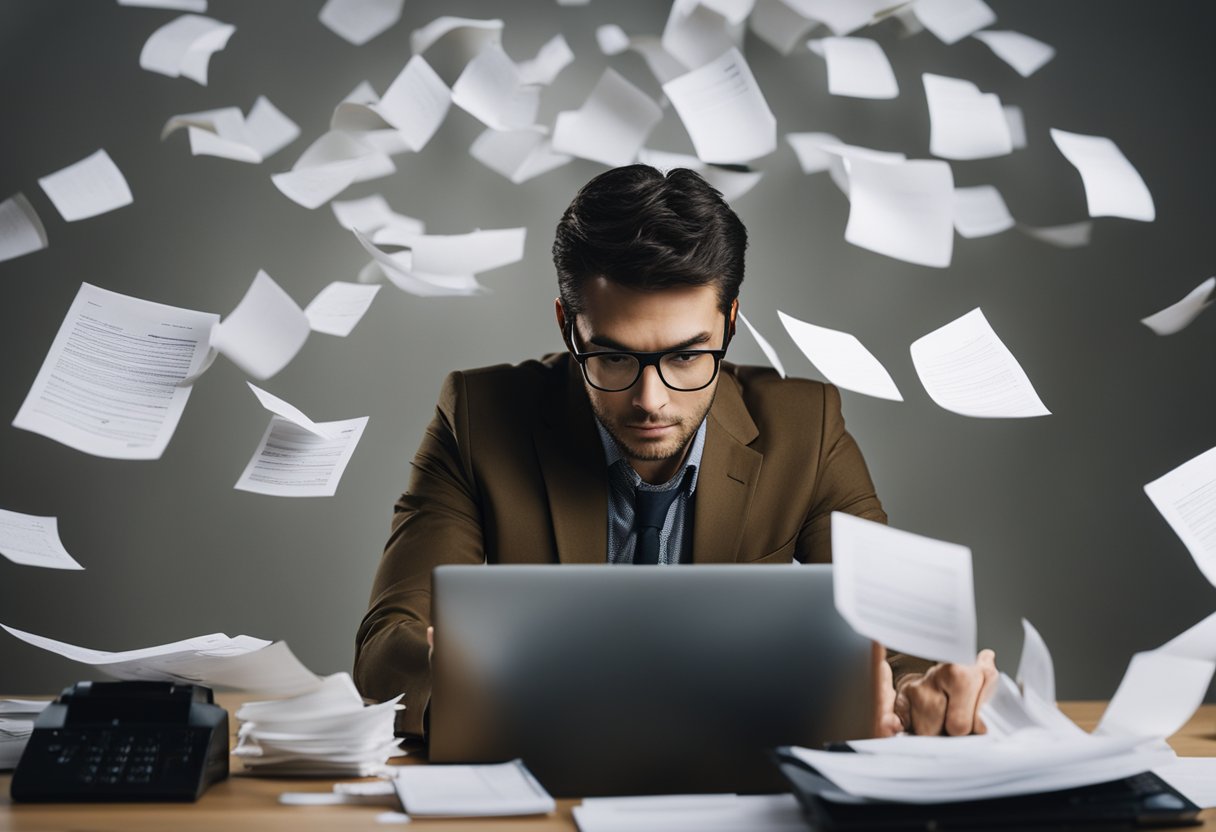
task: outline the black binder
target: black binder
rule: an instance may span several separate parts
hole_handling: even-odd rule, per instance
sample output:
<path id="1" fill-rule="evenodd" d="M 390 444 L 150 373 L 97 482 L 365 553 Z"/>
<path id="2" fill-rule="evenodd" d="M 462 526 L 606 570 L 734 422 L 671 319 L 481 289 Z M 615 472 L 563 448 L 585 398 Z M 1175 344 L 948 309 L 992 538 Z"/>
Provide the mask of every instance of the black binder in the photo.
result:
<path id="1" fill-rule="evenodd" d="M 935 804 L 915 804 L 888 802 L 850 796 L 792 753 L 788 746 L 776 749 L 773 757 L 816 832 L 856 830 L 929 830 L 1024 829 L 1047 830 L 1108 830 L 1197 825 L 1200 808 L 1151 772 L 1119 780 L 1072 789 L 1014 797 Z"/>

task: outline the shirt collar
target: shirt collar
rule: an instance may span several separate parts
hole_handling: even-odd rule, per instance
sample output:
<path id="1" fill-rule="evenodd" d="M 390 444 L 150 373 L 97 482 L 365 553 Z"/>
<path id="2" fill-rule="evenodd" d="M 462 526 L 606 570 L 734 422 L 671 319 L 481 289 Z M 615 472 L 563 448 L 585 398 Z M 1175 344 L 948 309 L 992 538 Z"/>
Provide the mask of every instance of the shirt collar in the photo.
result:
<path id="1" fill-rule="evenodd" d="M 691 494 L 695 491 L 699 469 L 704 449 L 707 424 L 707 420 L 703 419 L 694 436 L 683 466 L 668 483 L 658 486 L 648 486 L 660 490 L 666 490 L 672 481 L 681 481 L 686 484 L 687 493 Z M 604 450 L 607 468 L 623 470 L 635 488 L 646 485 L 628 462 L 615 439 L 597 417 L 595 422 Z"/>

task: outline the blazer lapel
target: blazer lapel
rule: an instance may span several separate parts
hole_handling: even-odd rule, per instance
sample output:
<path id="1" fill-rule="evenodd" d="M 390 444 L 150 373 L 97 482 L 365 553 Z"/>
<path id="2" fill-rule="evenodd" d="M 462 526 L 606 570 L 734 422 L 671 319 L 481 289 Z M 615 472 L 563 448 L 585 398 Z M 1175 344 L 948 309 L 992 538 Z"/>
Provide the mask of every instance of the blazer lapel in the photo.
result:
<path id="1" fill-rule="evenodd" d="M 547 392 L 541 419 L 534 426 L 533 439 L 546 487 L 558 556 L 561 563 L 605 563 L 607 552 L 607 473 L 604 454 L 579 369 L 564 356 L 567 369 Z"/>
<path id="2" fill-rule="evenodd" d="M 759 433 L 747 410 L 734 377 L 723 372 L 708 418 L 706 441 L 697 481 L 694 516 L 693 550 L 695 563 L 730 563 L 737 559 L 750 503 L 755 491 L 763 455 L 747 446 Z"/>

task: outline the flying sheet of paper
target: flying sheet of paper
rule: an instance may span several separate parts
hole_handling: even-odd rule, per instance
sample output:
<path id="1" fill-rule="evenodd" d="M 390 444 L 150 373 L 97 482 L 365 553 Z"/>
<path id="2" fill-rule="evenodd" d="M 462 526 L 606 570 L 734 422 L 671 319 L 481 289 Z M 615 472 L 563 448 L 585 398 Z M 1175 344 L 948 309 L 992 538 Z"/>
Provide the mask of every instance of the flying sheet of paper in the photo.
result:
<path id="1" fill-rule="evenodd" d="M 1033 227 L 1021 223 L 1017 225 L 1018 230 L 1030 237 L 1060 248 L 1076 248 L 1090 245 L 1094 223 L 1087 221 L 1056 226 L 1042 227 Z"/>
<path id="2" fill-rule="evenodd" d="M 519 83 L 526 85 L 550 85 L 566 66 L 574 62 L 575 56 L 564 36 L 559 33 L 544 44 L 533 59 L 518 63 Z"/>
<path id="3" fill-rule="evenodd" d="M 1118 688 L 1108 705 L 1094 733 L 1098 735 L 1125 735 L 1164 739 L 1178 731 L 1191 717 L 1202 702 L 1216 667 L 1216 662 L 1169 654 L 1159 650 L 1139 653 L 1134 655 Z"/>
<path id="4" fill-rule="evenodd" d="M 647 65 L 657 82 L 661 85 L 687 72 L 688 68 L 664 49 L 659 38 L 651 36 L 628 36 L 621 27 L 614 24 L 607 24 L 596 28 L 596 37 L 600 50 L 606 55 L 612 56 L 631 50 L 639 54 Z"/>
<path id="5" fill-rule="evenodd" d="M 273 416 L 253 456 L 235 485 L 235 489 L 272 496 L 301 497 L 333 496 L 367 424 L 367 417 L 318 424 L 319 428 L 331 434 L 332 438 L 325 438 L 279 416 Z"/>
<path id="6" fill-rule="evenodd" d="M 474 817 L 481 816 L 544 814 L 555 810 L 555 801 L 535 779 L 520 760 L 499 764 L 479 765 L 401 766 L 394 770 L 394 781 L 403 808 L 412 816 Z"/>
<path id="7" fill-rule="evenodd" d="M 469 62 L 488 45 L 500 43 L 504 22 L 500 19 L 476 19 L 448 16 L 442 16 L 411 33 L 410 40 L 412 53 L 416 56 L 426 53 L 427 60 L 446 84 L 453 84 Z"/>
<path id="8" fill-rule="evenodd" d="M 993 235 L 1012 228 L 1015 223 L 999 191 L 990 185 L 954 189 L 954 225 L 958 233 L 965 238 L 974 238 Z"/>
<path id="9" fill-rule="evenodd" d="M 1056 702 L 1054 666 L 1050 652 L 1043 638 L 1028 620 L 1023 617 L 1022 621 L 1024 636 L 1022 651 L 1016 675 L 1017 682 L 1023 691 L 1031 691 L 1043 702 L 1052 703 Z"/>
<path id="10" fill-rule="evenodd" d="M 1209 277 L 1179 301 L 1140 321 L 1158 334 L 1163 336 L 1174 334 L 1185 328 L 1216 300 L 1216 277 Z"/>
<path id="11" fill-rule="evenodd" d="M 1028 77 L 1037 71 L 1054 57 L 1055 49 L 1049 45 L 1027 35 L 1014 31 L 1005 31 L 988 30 L 975 32 L 973 36 L 983 42 L 1000 58 L 1010 65 L 1023 77 Z"/>
<path id="12" fill-rule="evenodd" d="M 84 568 L 68 553 L 59 536 L 56 517 L 36 516 L 0 509 L 0 553 L 14 563 L 45 568 L 79 570 Z"/>
<path id="13" fill-rule="evenodd" d="M 333 32 L 354 45 L 359 46 L 364 44 L 396 24 L 401 17 L 405 0 L 327 0 L 319 14 L 319 21 Z"/>
<path id="14" fill-rule="evenodd" d="M 1050 411 L 1043 405 L 1025 372 L 1009 350 L 992 329 L 979 307 L 915 341 L 910 348 L 913 362 L 922 383 L 931 398 L 942 408 L 962 415 L 983 418 L 1020 418 L 1050 415 Z"/>
<path id="15" fill-rule="evenodd" d="M 539 106 L 539 88 L 535 86 L 522 86 L 517 66 L 498 43 L 490 43 L 468 64 L 453 86 L 451 92 L 451 101 L 493 129 L 504 130 L 519 129 L 530 126 L 535 122 Z"/>
<path id="16" fill-rule="evenodd" d="M 1167 654 L 1199 659 L 1216 661 L 1216 613 L 1212 613 L 1203 620 L 1164 644 L 1157 650 Z"/>
<path id="17" fill-rule="evenodd" d="M 898 85 L 892 68 L 880 45 L 872 39 L 851 37 L 831 37 L 812 42 L 812 51 L 816 51 L 814 44 L 818 44 L 827 65 L 829 94 L 869 99 L 888 99 L 897 97 L 899 93 Z"/>
<path id="18" fill-rule="evenodd" d="M 517 185 L 568 163 L 575 157 L 567 154 L 555 152 L 547 130 L 540 126 L 510 131 L 499 131 L 488 128 L 473 142 L 469 152 L 472 157 Z"/>
<path id="19" fill-rule="evenodd" d="M 738 317 L 755 340 L 770 363 L 778 372 L 782 378 L 786 378 L 786 372 L 782 363 L 777 353 L 768 340 L 763 337 L 759 332 L 740 311 Z"/>
<path id="20" fill-rule="evenodd" d="M 646 94 L 614 70 L 607 68 L 579 110 L 562 112 L 557 115 L 552 144 L 555 152 L 588 159 L 615 167 L 632 163 L 650 133 L 662 118 L 662 110 Z"/>
<path id="21" fill-rule="evenodd" d="M 284 400 L 247 382 L 250 389 L 265 409 L 320 437 L 327 439 L 336 438 L 332 431 L 321 426 L 314 422 L 300 410 Z"/>
<path id="22" fill-rule="evenodd" d="M 850 243 L 894 258 L 921 265 L 942 268 L 949 266 L 952 257 L 954 230 L 954 186 L 952 172 L 948 163 L 936 160 L 878 161 L 853 154 L 843 157 L 848 176 L 850 211 L 845 238 Z"/>
<path id="23" fill-rule="evenodd" d="M 207 11 L 207 0 L 118 0 L 120 6 L 156 8 L 202 13 Z"/>
<path id="24" fill-rule="evenodd" d="M 103 148 L 91 155 L 54 173 L 39 178 L 39 184 L 65 220 L 69 222 L 93 217 L 132 203 L 133 197 L 124 176 Z"/>
<path id="25" fill-rule="evenodd" d="M 1189 551 L 1199 569 L 1212 584 L 1216 587 L 1216 446 L 1144 486 L 1147 495 Z"/>
<path id="26" fill-rule="evenodd" d="M 244 123 L 245 140 L 263 159 L 267 159 L 292 142 L 300 135 L 299 126 L 275 107 L 266 96 L 258 96 Z"/>
<path id="27" fill-rule="evenodd" d="M 231 107 L 205 112 L 178 115 L 170 118 L 162 130 L 162 140 L 177 129 L 188 129 L 192 155 L 209 155 L 252 163 L 260 163 L 296 139 L 300 132 L 298 126 L 280 111 L 265 96 L 259 96 L 246 119 L 237 108 Z"/>
<path id="28" fill-rule="evenodd" d="M 830 382 L 842 388 L 888 400 L 904 401 L 890 375 L 878 360 L 851 334 L 808 323 L 778 311 L 779 317 L 786 330 L 799 348 Z"/>
<path id="29" fill-rule="evenodd" d="M 912 7 L 916 15 L 924 26 L 946 44 L 953 44 L 965 37 L 996 22 L 996 15 L 988 5 L 980 0 L 916 0 Z"/>
<path id="30" fill-rule="evenodd" d="M 238 306 L 213 329 L 211 346 L 254 378 L 264 380 L 278 373 L 295 357 L 307 339 L 310 329 L 307 317 L 291 297 L 264 271 L 260 269 Z"/>
<path id="31" fill-rule="evenodd" d="M 823 150 L 823 146 L 839 144 L 840 140 L 832 134 L 817 132 L 795 133 L 786 134 L 786 139 L 795 153 L 803 173 L 808 174 L 829 170 L 833 159 L 838 157 Z"/>
<path id="32" fill-rule="evenodd" d="M 817 26 L 817 22 L 802 15 L 797 10 L 781 0 L 759 0 L 748 20 L 749 28 L 755 35 L 782 55 L 788 56 L 803 42 L 812 29 Z"/>
<path id="33" fill-rule="evenodd" d="M 381 286 L 344 282 L 333 282 L 321 290 L 303 311 L 313 331 L 341 337 L 348 336 L 366 313 L 379 290 Z"/>
<path id="34" fill-rule="evenodd" d="M 464 234 L 444 235 L 403 235 L 398 239 L 388 241 L 411 247 L 412 253 L 412 269 L 434 275 L 456 275 L 477 274 L 520 261 L 523 257 L 527 228 L 516 228 L 479 230 Z"/>
<path id="35" fill-rule="evenodd" d="M 831 535 L 835 607 L 856 632 L 899 651 L 936 661 L 970 664 L 976 659 L 976 620 L 970 548 L 928 538 L 840 512 L 831 513 Z"/>
<path id="36" fill-rule="evenodd" d="M 394 173 L 396 168 L 391 158 L 354 135 L 341 130 L 331 130 L 320 137 L 302 154 L 290 171 L 271 176 L 273 183 L 287 197 L 310 210 L 318 207 L 336 196 L 353 183 L 379 178 Z"/>
<path id="37" fill-rule="evenodd" d="M 732 203 L 755 187 L 763 177 L 764 171 L 736 170 L 714 165 L 709 165 L 694 156 L 644 148 L 638 152 L 637 162 L 647 164 L 665 172 L 680 167 L 697 171 L 713 187 L 720 191 L 725 202 Z"/>
<path id="38" fill-rule="evenodd" d="M 1002 107 L 1009 130 L 1011 139 L 1011 143 L 1014 150 L 1023 149 L 1027 146 L 1027 140 L 1024 114 L 1021 108 L 1015 105 L 1003 105 Z"/>
<path id="39" fill-rule="evenodd" d="M 873 22 L 877 14 L 900 4 L 891 0 L 785 0 L 785 2 L 804 16 L 823 23 L 837 36 L 844 36 Z"/>
<path id="40" fill-rule="evenodd" d="M 1050 133 L 1059 150 L 1081 175 L 1087 199 L 1089 216 L 1093 217 L 1108 216 L 1144 221 L 1154 221 L 1155 209 L 1152 197 L 1142 178 L 1113 141 L 1104 137 L 1083 135 L 1052 128 Z"/>
<path id="41" fill-rule="evenodd" d="M 1174 761 L 1153 769 L 1153 773 L 1159 776 L 1201 808 L 1216 808 L 1216 757 L 1180 757 Z"/>
<path id="42" fill-rule="evenodd" d="M 711 794 L 707 795 L 690 795 L 585 799 L 572 810 L 579 832 L 636 832 L 641 829 L 656 832 L 726 832 L 730 830 L 747 830 L 751 832 L 808 832 L 809 827 L 796 798 L 792 794 L 760 795 Z"/>
<path id="43" fill-rule="evenodd" d="M 330 122 L 333 130 L 367 132 L 360 138 L 374 146 L 372 137 L 388 128 L 395 132 L 406 149 L 418 152 L 428 143 L 444 120 L 452 102 L 452 93 L 442 79 L 422 56 L 416 55 L 410 59 L 387 89 L 383 98 L 363 100 L 349 98 L 338 105 Z"/>
<path id="44" fill-rule="evenodd" d="M 157 29 L 144 44 L 140 56 L 141 68 L 174 78 L 184 76 L 202 85 L 207 86 L 209 61 L 214 53 L 224 49 L 237 27 L 200 15 L 186 14 Z"/>
<path id="45" fill-rule="evenodd" d="M 364 198 L 347 201 L 333 201 L 330 206 L 340 226 L 349 230 L 357 228 L 368 235 L 381 228 L 388 226 L 398 227 L 416 234 L 424 234 L 425 226 L 421 220 L 395 212 L 381 194 L 374 194 Z"/>
<path id="46" fill-rule="evenodd" d="M 0 204 L 0 262 L 16 258 L 46 248 L 48 244 L 48 238 L 42 222 L 35 210 L 23 193 L 19 192 Z"/>
<path id="47" fill-rule="evenodd" d="M 193 388 L 183 382 L 200 372 L 208 354 L 209 335 L 218 316 L 128 297 L 84 283 L 73 301 L 38 374 L 12 425 L 38 433 L 81 451 L 102 457 L 126 459 L 159 459 L 173 434 Z"/>
<path id="48" fill-rule="evenodd" d="M 1008 122 L 999 98 L 995 94 L 982 92 L 969 81 L 926 73 L 922 77 L 931 121 L 930 152 L 939 157 L 960 160 L 969 160 L 1006 155 L 1012 152 L 1013 146 Z"/>
<path id="49" fill-rule="evenodd" d="M 744 58 L 737 48 L 731 48 L 714 61 L 664 84 L 663 89 L 679 115 L 692 141 L 698 157 L 707 163 L 740 164 L 770 153 L 776 148 L 776 120 Z"/>
<path id="50" fill-rule="evenodd" d="M 380 248 L 357 229 L 353 233 L 360 245 L 374 260 L 359 274 L 359 282 L 365 282 L 385 278 L 404 291 L 419 297 L 458 296 L 469 296 L 487 291 L 472 274 L 462 275 L 443 275 L 427 274 L 412 268 L 412 251 L 390 253 Z"/>
<path id="51" fill-rule="evenodd" d="M 698 0 L 675 0 L 672 4 L 660 42 L 662 48 L 689 70 L 700 68 L 730 49 L 741 45 L 738 36 L 743 31 L 741 26 L 733 25 L 721 14 Z"/>

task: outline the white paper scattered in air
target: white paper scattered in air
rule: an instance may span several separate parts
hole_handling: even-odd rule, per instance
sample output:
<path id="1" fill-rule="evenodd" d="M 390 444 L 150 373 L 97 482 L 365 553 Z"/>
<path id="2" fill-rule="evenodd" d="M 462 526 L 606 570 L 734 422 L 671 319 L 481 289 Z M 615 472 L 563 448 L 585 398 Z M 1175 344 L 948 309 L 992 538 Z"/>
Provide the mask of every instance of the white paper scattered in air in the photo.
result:
<path id="1" fill-rule="evenodd" d="M 935 661 L 971 664 L 976 660 L 976 619 L 970 548 L 921 536 L 840 512 L 831 513 L 831 535 L 835 607 L 855 631 L 890 648 Z"/>
<path id="2" fill-rule="evenodd" d="M 916 0 L 912 7 L 915 13 L 925 27 L 946 44 L 953 44 L 965 37 L 996 22 L 996 15 L 988 5 L 980 0 Z"/>
<path id="3" fill-rule="evenodd" d="M 452 102 L 452 94 L 448 87 L 427 61 L 421 55 L 416 55 L 408 61 L 381 98 L 370 100 L 349 99 L 340 103 L 335 110 L 331 123 L 333 130 L 378 132 L 384 128 L 394 129 L 406 149 L 418 151 L 425 147 L 444 120 Z"/>
<path id="4" fill-rule="evenodd" d="M 999 57 L 1011 66 L 1023 77 L 1028 77 L 1037 71 L 1054 57 L 1055 49 L 1049 45 L 1027 35 L 1013 31 L 987 30 L 976 32 L 973 36 L 987 45 Z"/>
<path id="5" fill-rule="evenodd" d="M 808 323 L 779 311 L 780 320 L 792 339 L 806 356 L 832 384 L 853 391 L 893 401 L 904 400 L 890 375 L 878 360 L 851 334 Z"/>
<path id="6" fill-rule="evenodd" d="M 1066 159 L 1076 167 L 1082 178 L 1086 194 L 1090 217 L 1110 216 L 1152 222 L 1155 218 L 1155 206 L 1151 195 L 1142 178 L 1113 141 L 1104 137 L 1076 134 L 1053 128 L 1050 132 L 1053 140 Z"/>
<path id="7" fill-rule="evenodd" d="M 554 151 L 616 167 L 631 164 L 650 133 L 662 118 L 662 111 L 650 97 L 614 70 L 607 68 L 582 106 L 579 110 L 561 112 L 557 116 L 552 145 Z"/>
<path id="8" fill-rule="evenodd" d="M 1054 664 L 1049 650 L 1040 632 L 1024 617 L 1022 621 L 1024 635 L 1022 651 L 1016 674 L 1017 682 L 1023 692 L 1030 691 L 1043 702 L 1053 704 L 1056 700 Z"/>
<path id="9" fill-rule="evenodd" d="M 897 97 L 899 93 L 898 84 L 890 63 L 878 42 L 871 39 L 854 37 L 831 37 L 812 42 L 820 45 L 827 67 L 829 94 L 869 99 L 888 99 Z"/>
<path id="10" fill-rule="evenodd" d="M 451 101 L 493 129 L 504 130 L 521 129 L 535 123 L 539 105 L 539 87 L 522 85 L 517 67 L 498 43 L 491 43 L 486 46 L 466 67 L 453 86 L 451 92 Z"/>
<path id="11" fill-rule="evenodd" d="M 749 28 L 755 35 L 782 55 L 790 55 L 798 46 L 804 42 L 807 34 L 817 26 L 817 22 L 803 15 L 782 0 L 759 0 L 748 20 Z"/>
<path id="12" fill-rule="evenodd" d="M 951 168 L 946 162 L 933 160 L 877 161 L 851 153 L 844 160 L 848 175 L 850 210 L 845 239 L 852 244 L 898 259 L 921 265 L 942 268 L 949 266 L 952 257 L 954 230 L 954 183 Z"/>
<path id="13" fill-rule="evenodd" d="M 259 96 L 246 118 L 235 106 L 205 112 L 182 114 L 171 117 L 162 130 L 162 139 L 179 129 L 187 129 L 192 155 L 209 155 L 256 164 L 273 155 L 296 139 L 300 133 L 298 125 L 280 111 L 264 96 Z"/>
<path id="14" fill-rule="evenodd" d="M 974 238 L 993 235 L 1007 230 L 1015 225 L 1015 221 L 1010 214 L 1002 196 L 994 186 L 984 185 L 974 187 L 956 188 L 954 195 L 954 219 L 955 227 L 959 234 L 965 238 Z"/>
<path id="15" fill-rule="evenodd" d="M 32 431 L 91 455 L 122 459 L 158 459 L 175 431 L 192 389 L 186 381 L 201 371 L 207 358 L 209 337 L 218 315 L 187 310 L 117 294 L 85 283 L 81 286 L 12 425 Z"/>
<path id="16" fill-rule="evenodd" d="M 58 531 L 57 518 L 53 516 L 37 516 L 0 509 L 0 553 L 14 563 L 45 568 L 72 570 L 84 569 L 67 551 L 60 539 Z"/>
<path id="17" fill-rule="evenodd" d="M 554 151 L 551 137 L 542 126 L 510 131 L 499 131 L 488 128 L 482 132 L 470 147 L 470 155 L 480 162 L 516 184 L 522 183 L 542 174 L 562 166 L 573 160 L 571 155 Z"/>
<path id="18" fill-rule="evenodd" d="M 260 269 L 238 306 L 215 327 L 212 333 L 212 346 L 248 374 L 260 380 L 270 378 L 284 368 L 301 349 L 310 331 L 309 321 L 296 303 L 266 272 Z"/>
<path id="19" fill-rule="evenodd" d="M 550 85 L 566 66 L 574 62 L 575 56 L 564 36 L 559 33 L 542 45 L 534 58 L 518 63 L 519 79 L 521 84 L 530 85 Z"/>
<path id="20" fill-rule="evenodd" d="M 629 36 L 622 28 L 615 24 L 605 24 L 596 29 L 596 39 L 601 51 L 606 55 L 613 56 L 631 49 L 641 56 L 660 85 L 686 73 L 688 68 L 664 49 L 659 38 L 652 36 Z"/>
<path id="21" fill-rule="evenodd" d="M 839 138 L 831 134 L 818 132 L 786 134 L 785 138 L 795 153 L 803 173 L 808 174 L 824 171 L 830 168 L 834 155 L 822 150 L 824 144 L 833 145 L 841 143 Z"/>
<path id="22" fill-rule="evenodd" d="M 1035 239 L 1060 248 L 1074 248 L 1083 247 L 1090 244 L 1092 235 L 1093 223 L 1089 220 L 1057 226 L 1041 227 L 1029 226 L 1021 223 L 1017 226 L 1019 231 Z"/>
<path id="23" fill-rule="evenodd" d="M 747 330 L 756 341 L 769 362 L 777 371 L 782 378 L 786 378 L 786 372 L 778 354 L 769 341 L 761 335 L 759 331 L 754 327 L 742 312 L 738 312 L 737 316 L 743 323 Z"/>
<path id="24" fill-rule="evenodd" d="M 1011 143 L 1013 150 L 1024 149 L 1027 145 L 1027 139 L 1024 114 L 1021 108 L 1015 105 L 1001 105 L 1010 134 Z"/>
<path id="25" fill-rule="evenodd" d="M 1156 650 L 1134 654 L 1118 688 L 1109 703 L 1095 731 L 1097 735 L 1125 735 L 1164 739 L 1178 731 L 1191 717 L 1202 702 L 1216 667 L 1216 662 L 1175 655 Z"/>
<path id="26" fill-rule="evenodd" d="M 1140 321 L 1159 335 L 1170 335 L 1179 332 L 1191 323 L 1216 300 L 1216 277 L 1209 277 L 1179 301 Z"/>
<path id="27" fill-rule="evenodd" d="M 876 15 L 898 5 L 898 0 L 784 0 L 803 16 L 823 23 L 837 36 L 847 35 L 873 22 Z"/>
<path id="28" fill-rule="evenodd" d="M 732 48 L 716 60 L 664 84 L 663 89 L 679 115 L 692 141 L 698 157 L 707 163 L 740 164 L 771 153 L 776 148 L 776 120 L 743 56 L 736 48 Z"/>
<path id="29" fill-rule="evenodd" d="M 910 348 L 913 362 L 921 381 L 931 398 L 942 408 L 962 415 L 983 418 L 1020 418 L 1050 415 L 1020 364 L 993 330 L 980 308 L 976 309 L 915 341 Z"/>
<path id="30" fill-rule="evenodd" d="M 401 17 L 405 0 L 327 0 L 319 14 L 319 21 L 333 32 L 354 45 L 363 45 L 396 24 Z"/>
<path id="31" fill-rule="evenodd" d="M 46 248 L 48 244 L 48 238 L 43 223 L 35 210 L 23 193 L 19 192 L 0 204 L 0 262 L 12 259 Z"/>
<path id="32" fill-rule="evenodd" d="M 380 285 L 367 285 L 340 281 L 331 283 L 320 291 L 304 310 L 312 331 L 340 337 L 348 336 L 369 308 L 380 288 Z"/>
<path id="33" fill-rule="evenodd" d="M 299 497 L 333 496 L 367 424 L 367 417 L 318 424 L 319 428 L 331 434 L 332 438 L 323 437 L 279 416 L 273 416 L 253 456 L 235 485 L 235 489 L 272 496 Z"/>
<path id="34" fill-rule="evenodd" d="M 417 234 L 425 233 L 425 224 L 420 220 L 395 212 L 381 194 L 374 194 L 360 199 L 345 201 L 333 201 L 330 206 L 340 226 L 348 230 L 357 228 L 365 233 L 370 234 L 385 226 L 399 227 Z"/>
<path id="35" fill-rule="evenodd" d="M 39 184 L 65 220 L 69 222 L 93 217 L 132 203 L 133 197 L 124 176 L 104 149 L 100 149 L 89 156 L 56 172 L 39 178 Z"/>
<path id="36" fill-rule="evenodd" d="M 722 15 L 699 0 L 674 0 L 660 40 L 661 48 L 689 70 L 697 69 L 711 62 L 728 50 L 741 46 L 739 36 L 743 30 L 741 26 L 733 25 Z"/>
<path id="37" fill-rule="evenodd" d="M 1147 495 L 1189 551 L 1199 569 L 1212 584 L 1216 587 L 1216 446 L 1144 486 Z"/>
<path id="38" fill-rule="evenodd" d="M 248 382 L 248 386 L 263 407 L 270 412 L 289 421 L 322 438 L 331 439 L 335 438 L 335 434 L 314 422 L 297 408 L 284 400 Z"/>
<path id="39" fill-rule="evenodd" d="M 922 77 L 930 115 L 930 153 L 939 157 L 960 160 L 969 160 L 1006 155 L 1012 152 L 1013 144 L 1008 121 L 998 95 L 982 92 L 971 82 L 924 72 Z"/>
<path id="40" fill-rule="evenodd" d="M 141 68 L 174 78 L 184 76 L 202 85 L 207 86 L 209 62 L 213 54 L 226 46 L 236 27 L 201 15 L 186 14 L 157 29 L 144 44 L 140 56 Z"/>

